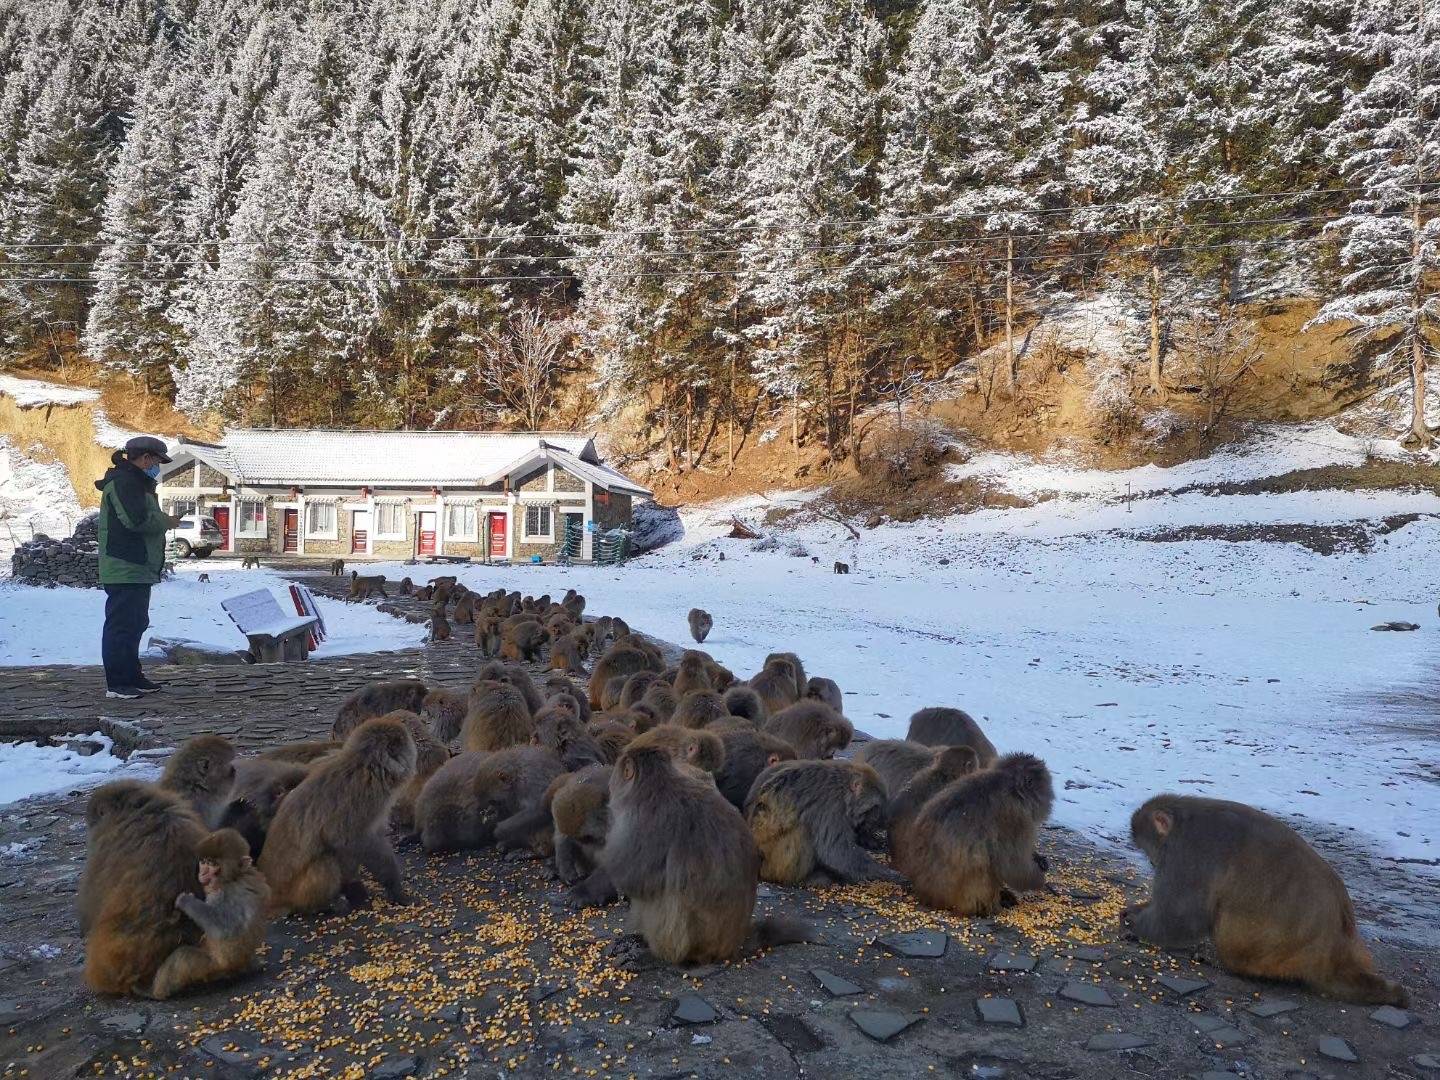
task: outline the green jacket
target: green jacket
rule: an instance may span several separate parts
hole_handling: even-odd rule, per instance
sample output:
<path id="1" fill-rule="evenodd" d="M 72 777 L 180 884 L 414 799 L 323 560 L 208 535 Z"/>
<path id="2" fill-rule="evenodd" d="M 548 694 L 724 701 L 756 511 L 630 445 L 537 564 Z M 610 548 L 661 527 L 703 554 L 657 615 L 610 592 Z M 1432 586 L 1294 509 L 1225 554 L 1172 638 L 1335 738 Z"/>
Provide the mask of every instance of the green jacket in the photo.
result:
<path id="1" fill-rule="evenodd" d="M 162 511 L 156 493 L 156 481 L 126 459 L 118 450 L 112 457 L 113 466 L 95 486 L 102 492 L 98 534 L 99 556 L 99 579 L 102 585 L 135 584 L 155 584 L 161 581 L 169 519 Z"/>

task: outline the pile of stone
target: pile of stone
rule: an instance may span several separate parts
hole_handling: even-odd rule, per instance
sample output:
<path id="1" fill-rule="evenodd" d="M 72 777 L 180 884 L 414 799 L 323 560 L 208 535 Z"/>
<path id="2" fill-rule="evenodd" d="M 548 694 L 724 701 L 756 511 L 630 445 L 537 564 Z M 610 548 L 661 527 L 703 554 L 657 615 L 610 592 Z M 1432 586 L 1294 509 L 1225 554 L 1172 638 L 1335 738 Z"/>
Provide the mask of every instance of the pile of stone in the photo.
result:
<path id="1" fill-rule="evenodd" d="M 99 560 L 95 524 L 93 515 L 82 520 L 71 539 L 57 540 L 40 533 L 29 541 L 18 546 L 12 555 L 12 571 L 14 580 L 21 583 L 50 588 L 61 586 L 99 588 L 98 566 Z"/>

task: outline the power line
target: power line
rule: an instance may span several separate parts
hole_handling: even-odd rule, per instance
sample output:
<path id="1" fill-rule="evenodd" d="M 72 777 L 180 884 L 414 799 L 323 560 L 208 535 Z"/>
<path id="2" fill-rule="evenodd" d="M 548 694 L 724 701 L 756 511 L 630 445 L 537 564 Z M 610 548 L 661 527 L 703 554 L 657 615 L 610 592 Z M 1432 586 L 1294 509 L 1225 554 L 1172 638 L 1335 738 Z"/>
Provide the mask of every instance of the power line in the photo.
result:
<path id="1" fill-rule="evenodd" d="M 311 238 L 291 242 L 315 244 L 502 243 L 625 235 L 695 235 L 716 233 L 782 231 L 878 224 L 900 224 L 912 222 L 978 220 L 1004 215 L 1044 216 L 1070 214 L 1127 207 L 1149 213 L 1158 209 L 1318 195 L 1344 194 L 1369 190 L 1365 185 L 1207 196 L 1194 198 L 1170 197 L 1136 207 L 1134 200 L 1033 209 L 1005 208 L 958 213 L 942 212 L 904 216 L 787 220 L 748 225 L 738 224 L 671 229 L 656 227 L 617 229 L 596 226 L 546 233 L 523 233 L 508 235 L 480 235 Z M 0 248 L 55 249 L 117 245 L 183 247 L 261 246 L 276 242 L 269 239 L 246 240 L 227 237 L 202 240 L 101 240 L 60 243 L 0 240 Z M 1396 186 L 1401 190 L 1440 189 L 1440 181 Z M 1208 227 L 1223 227 L 1225 222 L 1217 222 Z"/>
<path id="2" fill-rule="evenodd" d="M 1237 241 L 1207 245 L 1176 245 L 1135 249 L 1106 248 L 1056 254 L 1016 255 L 1013 260 L 1003 257 L 934 260 L 925 265 L 932 267 L 956 265 L 974 266 L 1031 263 L 1120 254 L 1153 255 L 1261 248 L 1283 244 L 1341 243 L 1342 238 L 1322 234 L 1316 236 Z M 377 284 L 421 283 L 440 285 L 536 282 L 569 283 L 575 276 L 565 274 L 452 276 L 403 275 L 374 277 L 349 274 L 271 278 L 241 277 L 206 277 L 199 280 L 203 284 L 251 284 L 277 287 L 294 284 L 354 283 Z M 721 270 L 636 271 L 616 271 L 614 276 L 635 280 L 689 279 L 760 276 L 817 270 L 842 270 L 847 272 L 886 268 L 886 263 L 855 263 L 847 267 L 829 267 L 822 263 L 796 264 L 768 267 Z M 91 276 L 63 277 L 49 276 L 7 277 L 0 273 L 0 284 L 102 284 L 107 280 Z M 120 278 L 121 284 L 180 284 L 184 278 Z M 1407 260 L 1393 265 L 1405 265 Z"/>

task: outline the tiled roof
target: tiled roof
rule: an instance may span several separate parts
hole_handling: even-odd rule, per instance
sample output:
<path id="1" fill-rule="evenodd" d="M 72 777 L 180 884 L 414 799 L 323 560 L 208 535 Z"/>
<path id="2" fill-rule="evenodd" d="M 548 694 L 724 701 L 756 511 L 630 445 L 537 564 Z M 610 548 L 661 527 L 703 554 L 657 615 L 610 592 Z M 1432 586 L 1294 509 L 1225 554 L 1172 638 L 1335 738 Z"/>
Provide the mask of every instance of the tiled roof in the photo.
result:
<path id="1" fill-rule="evenodd" d="M 219 445 L 182 443 L 176 450 L 191 454 L 243 484 L 418 486 L 479 486 L 491 475 L 503 475 L 511 465 L 551 450 L 576 472 L 603 487 L 648 494 L 647 490 L 597 462 L 592 440 L 584 434 L 545 432 L 504 433 L 238 429 L 228 432 Z"/>

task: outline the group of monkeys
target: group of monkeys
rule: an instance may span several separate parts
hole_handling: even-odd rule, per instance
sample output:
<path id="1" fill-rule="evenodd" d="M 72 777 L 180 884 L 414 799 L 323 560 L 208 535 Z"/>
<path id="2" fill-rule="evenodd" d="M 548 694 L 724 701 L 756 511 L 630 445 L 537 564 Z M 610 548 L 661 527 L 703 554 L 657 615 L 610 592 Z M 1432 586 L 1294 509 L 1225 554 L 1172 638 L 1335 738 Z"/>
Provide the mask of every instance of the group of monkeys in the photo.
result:
<path id="1" fill-rule="evenodd" d="M 499 590 L 481 596 L 441 578 L 421 590 L 465 605 L 488 657 L 467 692 L 432 687 L 416 679 L 369 683 L 343 700 L 329 740 L 283 744 L 244 759 L 220 736 L 194 737 L 173 754 L 156 784 L 121 780 L 96 789 L 88 807 L 88 854 L 78 902 L 87 944 L 85 978 L 96 991 L 162 997 L 251 968 L 271 917 L 285 913 L 346 912 L 367 901 L 363 867 L 397 904 L 409 902 L 390 833 L 415 837 L 428 853 L 498 846 L 550 859 L 576 907 L 628 899 L 632 930 L 657 959 L 679 965 L 733 958 L 752 939 L 766 946 L 810 939 L 811 929 L 795 920 L 753 918 L 758 880 L 787 885 L 907 880 L 922 903 L 963 915 L 990 915 L 1044 885 L 1047 863 L 1035 848 L 1055 795 L 1045 762 L 1027 753 L 999 754 L 974 719 L 958 708 L 924 708 L 911 717 L 907 739 L 865 741 L 848 761 L 834 758 L 854 736 L 835 681 L 808 676 L 795 653 L 771 653 L 758 674 L 743 682 L 703 650 L 686 650 L 675 665 L 619 618 L 584 619 L 585 599 L 571 589 L 560 601 Z M 1146 802 L 1132 818 L 1132 836 L 1155 868 L 1151 900 L 1126 910 L 1124 922 L 1140 939 L 1175 948 L 1212 937 L 1221 963 L 1241 975 L 1296 980 L 1343 999 L 1404 1005 L 1407 992 L 1376 974 L 1343 883 L 1326 862 L 1287 825 L 1251 807 L 1217 800 L 1163 794 Z M 550 642 L 550 673 L 537 683 L 520 662 L 537 658 Z M 697 608 L 688 619 L 700 644 L 714 621 Z M 569 678 L 591 656 L 597 657 L 584 686 Z"/>

